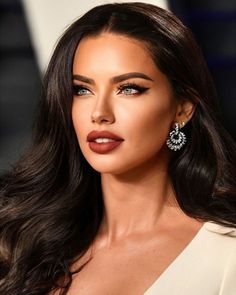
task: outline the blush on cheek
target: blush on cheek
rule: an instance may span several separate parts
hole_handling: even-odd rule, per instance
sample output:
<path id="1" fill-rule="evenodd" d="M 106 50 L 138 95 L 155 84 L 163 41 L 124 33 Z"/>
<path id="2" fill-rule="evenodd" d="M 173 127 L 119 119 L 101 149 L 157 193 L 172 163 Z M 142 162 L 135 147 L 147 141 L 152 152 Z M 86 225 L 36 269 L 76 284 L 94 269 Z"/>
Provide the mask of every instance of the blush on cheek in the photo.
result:
<path id="1" fill-rule="evenodd" d="M 164 131 L 165 133 L 169 131 L 169 127 L 174 117 L 174 113 L 171 109 L 166 106 L 167 107 L 163 106 L 161 108 L 157 109 L 150 110 L 150 112 L 146 114 L 146 118 L 147 118 L 145 127 L 147 131 L 155 129 L 156 130 L 157 130 L 159 134 L 160 132 Z"/>

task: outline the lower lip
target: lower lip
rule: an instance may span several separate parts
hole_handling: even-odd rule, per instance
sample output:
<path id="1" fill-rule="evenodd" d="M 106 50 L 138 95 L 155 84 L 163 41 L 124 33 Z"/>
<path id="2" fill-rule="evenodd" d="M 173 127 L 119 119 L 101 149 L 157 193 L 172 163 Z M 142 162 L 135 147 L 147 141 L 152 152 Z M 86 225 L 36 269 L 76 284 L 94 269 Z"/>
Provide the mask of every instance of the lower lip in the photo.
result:
<path id="1" fill-rule="evenodd" d="M 89 146 L 92 151 L 99 154 L 105 154 L 109 152 L 114 149 L 122 143 L 122 141 L 111 141 L 113 142 L 101 143 L 93 142 L 89 142 Z"/>

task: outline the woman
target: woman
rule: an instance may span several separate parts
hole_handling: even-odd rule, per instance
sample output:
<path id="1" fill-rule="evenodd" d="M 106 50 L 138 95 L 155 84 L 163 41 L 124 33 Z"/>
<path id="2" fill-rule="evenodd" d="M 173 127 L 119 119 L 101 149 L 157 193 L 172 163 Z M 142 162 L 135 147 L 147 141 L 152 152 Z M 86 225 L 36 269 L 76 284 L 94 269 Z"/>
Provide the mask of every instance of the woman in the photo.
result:
<path id="1" fill-rule="evenodd" d="M 214 87 L 200 51 L 187 28 L 171 13 L 150 4 L 136 3 L 98 5 L 69 27 L 58 43 L 45 76 L 42 103 L 31 150 L 2 181 L 0 222 L 1 294 L 22 295 L 35 294 L 147 294 L 219 294 L 230 295 L 236 293 L 236 286 L 233 279 L 236 272 L 236 234 L 235 145 L 218 121 Z"/>

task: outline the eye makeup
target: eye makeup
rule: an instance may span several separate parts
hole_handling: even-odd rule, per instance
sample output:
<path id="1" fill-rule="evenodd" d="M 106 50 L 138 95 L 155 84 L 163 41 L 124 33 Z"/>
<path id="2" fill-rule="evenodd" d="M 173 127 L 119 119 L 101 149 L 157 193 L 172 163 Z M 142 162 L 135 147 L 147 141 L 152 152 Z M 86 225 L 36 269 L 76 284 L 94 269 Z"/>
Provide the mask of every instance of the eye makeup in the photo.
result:
<path id="1" fill-rule="evenodd" d="M 145 87 L 133 82 L 128 82 L 120 85 L 117 88 L 118 91 L 117 94 L 131 95 L 135 96 L 136 95 L 140 95 L 146 92 L 149 88 L 150 87 Z M 88 95 L 93 93 L 87 86 L 80 84 L 73 84 L 72 88 L 73 90 L 73 95 L 77 96 L 81 96 Z"/>
<path id="2" fill-rule="evenodd" d="M 78 96 L 88 95 L 88 94 L 92 93 L 90 89 L 86 86 L 79 84 L 73 84 L 72 87 L 73 95 Z"/>
<path id="3" fill-rule="evenodd" d="M 130 95 L 138 95 L 143 93 L 147 91 L 150 88 L 142 86 L 137 84 L 138 83 L 129 82 L 127 83 L 126 83 L 119 85 L 118 89 L 119 91 L 119 93 L 125 93 L 123 94 Z M 131 91 L 127 91 L 125 90 L 134 90 L 133 92 Z M 126 92 L 127 93 L 123 92 L 126 91 Z"/>

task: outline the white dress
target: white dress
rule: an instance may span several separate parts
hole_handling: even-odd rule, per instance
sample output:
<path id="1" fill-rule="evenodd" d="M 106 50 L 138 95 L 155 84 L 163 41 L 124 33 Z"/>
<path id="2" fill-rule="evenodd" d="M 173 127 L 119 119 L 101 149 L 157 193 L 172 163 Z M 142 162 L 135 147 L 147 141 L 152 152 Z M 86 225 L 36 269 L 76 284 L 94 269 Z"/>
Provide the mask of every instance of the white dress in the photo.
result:
<path id="1" fill-rule="evenodd" d="M 194 238 L 177 258 L 171 264 L 151 286 L 143 295 L 236 295 L 236 229 L 218 225 L 212 222 L 206 222 L 201 228 Z"/>

